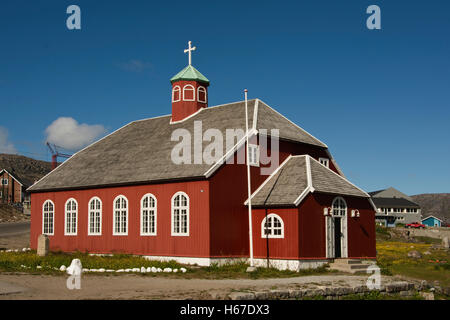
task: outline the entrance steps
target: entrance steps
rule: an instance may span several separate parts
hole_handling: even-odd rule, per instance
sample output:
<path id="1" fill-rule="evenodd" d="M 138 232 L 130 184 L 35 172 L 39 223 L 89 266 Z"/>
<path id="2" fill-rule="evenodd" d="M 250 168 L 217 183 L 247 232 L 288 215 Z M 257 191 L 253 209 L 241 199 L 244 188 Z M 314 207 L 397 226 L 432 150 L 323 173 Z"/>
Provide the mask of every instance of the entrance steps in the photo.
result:
<path id="1" fill-rule="evenodd" d="M 367 268 L 372 264 L 365 264 L 361 261 L 363 260 L 353 259 L 334 259 L 334 262 L 330 263 L 329 269 L 334 270 L 350 273 L 367 273 Z"/>

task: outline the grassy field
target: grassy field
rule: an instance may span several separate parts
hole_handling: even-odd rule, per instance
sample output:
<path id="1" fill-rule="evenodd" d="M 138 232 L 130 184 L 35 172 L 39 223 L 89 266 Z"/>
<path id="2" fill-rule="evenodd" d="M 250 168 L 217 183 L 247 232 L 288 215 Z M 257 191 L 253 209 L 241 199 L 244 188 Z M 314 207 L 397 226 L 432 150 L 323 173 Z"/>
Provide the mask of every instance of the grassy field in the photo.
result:
<path id="1" fill-rule="evenodd" d="M 381 268 L 382 274 L 389 275 L 401 275 L 430 282 L 438 281 L 441 286 L 450 287 L 450 253 L 448 250 L 433 248 L 432 243 L 440 243 L 440 240 L 426 237 L 416 237 L 415 240 L 419 242 L 406 242 L 406 240 L 400 241 L 398 238 L 393 241 L 387 236 L 388 230 L 381 230 L 377 226 L 377 265 Z M 413 250 L 419 251 L 422 257 L 417 259 L 408 257 L 408 252 Z"/>
<path id="2" fill-rule="evenodd" d="M 173 261 L 164 262 L 147 260 L 142 257 L 129 255 L 99 256 L 92 256 L 85 253 L 50 253 L 48 256 L 42 257 L 36 255 L 35 251 L 28 252 L 0 252 L 0 271 L 7 272 L 20 272 L 46 274 L 56 274 L 65 275 L 65 272 L 58 271 L 61 265 L 69 266 L 72 260 L 76 258 L 80 259 L 84 268 L 89 269 L 109 269 L 114 270 L 147 267 L 179 269 L 184 266 L 187 270 L 187 273 L 138 273 L 144 276 L 157 276 L 190 278 L 213 279 L 217 279 L 248 278 L 252 279 L 267 278 L 290 277 L 305 275 L 315 275 L 331 273 L 323 267 L 318 269 L 310 269 L 297 272 L 286 270 L 282 271 L 274 268 L 257 268 L 256 271 L 249 273 L 245 271 L 249 265 L 245 262 L 235 262 L 219 266 L 215 265 L 207 267 L 185 266 Z M 119 275 L 122 273 L 109 272 L 101 273 L 95 272 L 95 275 Z"/>

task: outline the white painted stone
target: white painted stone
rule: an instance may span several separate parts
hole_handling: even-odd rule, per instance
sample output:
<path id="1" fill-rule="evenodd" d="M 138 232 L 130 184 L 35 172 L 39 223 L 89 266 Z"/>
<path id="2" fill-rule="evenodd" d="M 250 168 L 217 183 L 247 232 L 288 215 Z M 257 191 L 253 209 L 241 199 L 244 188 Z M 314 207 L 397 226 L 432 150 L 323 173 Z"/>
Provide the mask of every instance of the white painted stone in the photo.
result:
<path id="1" fill-rule="evenodd" d="M 164 268 L 163 272 L 169 273 L 173 271 L 172 270 L 171 268 Z"/>
<path id="2" fill-rule="evenodd" d="M 140 269 L 138 268 L 134 268 L 133 267 L 132 272 L 140 272 Z"/>
<path id="3" fill-rule="evenodd" d="M 23 248 L 22 251 L 25 252 L 27 251 L 27 248 Z"/>
<path id="4" fill-rule="evenodd" d="M 111 269 L 107 269 L 106 272 L 115 272 L 115 270 Z"/>
<path id="5" fill-rule="evenodd" d="M 125 269 L 125 272 L 131 272 L 133 270 L 131 269 Z"/>
<path id="6" fill-rule="evenodd" d="M 183 274 L 184 273 L 188 270 L 184 268 L 180 268 L 180 270 Z"/>
<path id="7" fill-rule="evenodd" d="M 147 271 L 148 270 L 144 267 L 141 267 L 140 272 L 142 273 L 146 273 Z"/>
<path id="8" fill-rule="evenodd" d="M 106 271 L 104 268 L 100 268 L 99 270 L 98 268 L 98 272 L 103 273 Z"/>
<path id="9" fill-rule="evenodd" d="M 115 273 L 121 273 L 125 271 L 124 269 L 120 269 L 115 271 L 117 272 Z"/>
<path id="10" fill-rule="evenodd" d="M 40 266 L 35 267 L 38 269 L 42 269 L 42 267 Z"/>
<path id="11" fill-rule="evenodd" d="M 80 260 L 81 259 L 73 259 L 70 266 L 66 269 L 67 273 L 71 275 L 81 275 L 82 271 L 82 264 Z"/>
<path id="12" fill-rule="evenodd" d="M 65 270 L 66 272 L 66 268 L 67 269 L 65 265 L 61 265 L 59 269 L 59 270 L 64 272 Z"/>
<path id="13" fill-rule="evenodd" d="M 178 272 L 178 269 L 173 269 L 173 272 L 176 273 Z"/>

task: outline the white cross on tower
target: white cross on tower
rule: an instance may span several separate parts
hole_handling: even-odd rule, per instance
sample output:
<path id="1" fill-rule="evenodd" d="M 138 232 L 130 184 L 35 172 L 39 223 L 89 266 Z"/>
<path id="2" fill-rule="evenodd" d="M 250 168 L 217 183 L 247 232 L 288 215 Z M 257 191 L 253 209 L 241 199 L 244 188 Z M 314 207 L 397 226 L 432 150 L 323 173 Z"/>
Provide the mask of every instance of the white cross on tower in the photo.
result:
<path id="1" fill-rule="evenodd" d="M 185 48 L 184 53 L 188 53 L 189 57 L 189 65 L 191 65 L 191 52 L 196 50 L 196 47 L 191 47 L 191 41 L 188 41 L 188 49 L 186 49 Z"/>

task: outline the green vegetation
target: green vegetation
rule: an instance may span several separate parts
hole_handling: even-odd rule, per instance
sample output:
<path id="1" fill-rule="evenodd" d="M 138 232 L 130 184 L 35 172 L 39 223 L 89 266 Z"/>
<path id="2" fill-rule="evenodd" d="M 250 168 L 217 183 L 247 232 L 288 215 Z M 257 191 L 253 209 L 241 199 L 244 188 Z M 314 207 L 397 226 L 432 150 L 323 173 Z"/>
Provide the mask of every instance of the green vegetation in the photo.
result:
<path id="1" fill-rule="evenodd" d="M 395 241 L 377 242 L 377 264 L 381 269 L 381 273 L 385 275 L 401 275 L 430 282 L 438 281 L 440 285 L 446 287 L 450 286 L 449 267 L 450 254 L 448 250 L 438 249 L 433 249 L 431 244 L 427 243 L 411 243 Z M 414 250 L 418 251 L 421 255 L 421 258 L 410 258 L 407 253 Z"/>
<path id="2" fill-rule="evenodd" d="M 424 236 L 416 236 L 413 238 L 420 242 L 418 243 L 433 244 L 439 244 L 443 241 L 441 239 L 428 237 Z"/>
<path id="3" fill-rule="evenodd" d="M 256 271 L 252 272 L 245 272 L 250 265 L 244 261 L 240 261 L 236 262 L 232 262 L 221 265 L 215 264 L 208 267 L 196 268 L 192 269 L 185 275 L 190 278 L 224 279 L 229 278 L 247 278 L 251 279 L 270 278 L 277 278 L 294 277 L 310 275 L 317 275 L 331 273 L 324 267 L 313 269 L 307 269 L 299 271 L 299 272 L 287 270 L 279 270 L 272 267 L 270 268 L 256 268 Z"/>
<path id="4" fill-rule="evenodd" d="M 92 256 L 88 254 L 79 252 L 70 254 L 68 253 L 50 253 L 48 256 L 42 257 L 36 255 L 35 251 L 27 252 L 0 252 L 0 271 L 8 271 L 15 272 L 19 271 L 26 272 L 40 272 L 49 273 L 60 272 L 59 269 L 62 264 L 68 267 L 73 259 L 77 258 L 81 260 L 83 268 L 94 269 L 112 269 L 116 270 L 121 269 L 141 267 L 172 268 L 179 268 L 182 266 L 174 261 L 163 262 L 146 260 L 146 258 L 122 254 L 110 256 Z M 39 265 L 41 268 L 37 268 Z M 58 270 L 54 270 L 56 267 Z"/>
<path id="5" fill-rule="evenodd" d="M 383 241 L 391 239 L 391 236 L 389 232 L 387 227 L 382 226 L 378 225 L 376 225 L 376 238 L 377 242 L 379 241 Z"/>
<path id="6" fill-rule="evenodd" d="M 29 252 L 0 252 L 0 271 L 11 272 L 20 272 L 52 274 L 65 274 L 59 271 L 61 265 L 68 267 L 73 259 L 77 258 L 81 260 L 83 268 L 92 269 L 112 269 L 112 270 L 148 267 L 180 269 L 183 265 L 173 261 L 164 262 L 148 260 L 142 257 L 122 254 L 107 256 L 92 256 L 88 254 L 79 252 L 75 253 L 52 252 L 48 256 L 42 257 L 37 256 L 34 250 Z M 205 279 L 247 278 L 251 279 L 266 278 L 293 277 L 307 275 L 316 275 L 330 273 L 324 267 L 317 269 L 309 269 L 298 272 L 286 270 L 282 271 L 274 268 L 258 268 L 253 272 L 246 272 L 249 265 L 244 261 L 233 261 L 223 265 L 214 264 L 208 267 L 185 266 L 187 273 L 142 273 L 141 276 L 164 276 L 179 277 L 191 279 L 196 279 L 200 278 Z M 96 275 L 118 275 L 118 273 L 92 273 Z"/>

